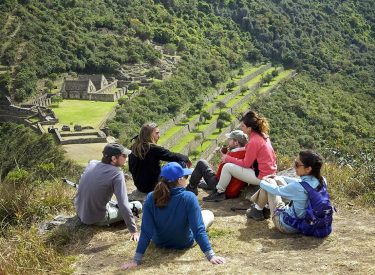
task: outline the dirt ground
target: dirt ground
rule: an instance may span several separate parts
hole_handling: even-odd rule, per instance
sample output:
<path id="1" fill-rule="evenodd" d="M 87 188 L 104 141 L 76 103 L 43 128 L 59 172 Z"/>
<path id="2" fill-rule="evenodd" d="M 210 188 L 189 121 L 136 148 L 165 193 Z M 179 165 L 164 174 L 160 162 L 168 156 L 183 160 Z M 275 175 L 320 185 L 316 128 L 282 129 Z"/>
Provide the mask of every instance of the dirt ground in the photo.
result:
<path id="1" fill-rule="evenodd" d="M 123 223 L 109 228 L 85 227 L 82 241 L 71 247 L 69 254 L 76 256 L 77 261 L 74 265 L 77 274 L 122 274 L 126 273 L 137 274 L 188 274 L 272 274 L 276 273 L 295 274 L 375 274 L 375 212 L 353 206 L 337 206 L 337 212 L 334 217 L 334 231 L 330 236 L 324 239 L 319 239 L 298 235 L 285 235 L 275 230 L 271 220 L 258 222 L 246 219 L 245 212 L 241 210 L 234 212 L 229 209 L 233 206 L 247 208 L 250 203 L 244 199 L 232 199 L 217 203 L 202 202 L 202 196 L 206 195 L 205 191 L 200 190 L 199 198 L 202 208 L 212 210 L 215 215 L 215 220 L 209 231 L 210 241 L 216 254 L 226 258 L 226 264 L 215 266 L 208 262 L 198 246 L 184 251 L 170 250 L 156 248 L 151 244 L 146 252 L 143 264 L 133 270 L 125 272 L 120 270 L 121 264 L 131 259 L 137 245 L 129 240 L 130 234 Z M 132 182 L 127 182 L 128 189 L 133 190 Z M 138 227 L 141 220 L 137 220 Z"/>

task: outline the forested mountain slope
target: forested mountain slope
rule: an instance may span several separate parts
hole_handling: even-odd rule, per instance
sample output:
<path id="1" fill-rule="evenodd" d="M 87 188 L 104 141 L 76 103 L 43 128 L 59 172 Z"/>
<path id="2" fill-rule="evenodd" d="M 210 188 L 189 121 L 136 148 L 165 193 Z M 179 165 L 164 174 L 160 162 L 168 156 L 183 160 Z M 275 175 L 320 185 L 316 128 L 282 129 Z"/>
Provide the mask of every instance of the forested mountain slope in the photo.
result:
<path id="1" fill-rule="evenodd" d="M 289 135 L 274 128 L 274 134 L 287 142 L 297 133 L 298 146 L 314 146 L 320 148 L 326 141 L 330 144 L 339 138 L 346 147 L 353 139 L 359 151 L 364 139 L 367 147 L 372 146 L 374 135 L 371 119 L 374 106 L 374 77 L 375 52 L 374 33 L 375 27 L 374 2 L 370 0 L 358 1 L 294 1 L 288 0 L 244 1 L 240 0 L 204 1 L 200 0 L 182 1 L 173 0 L 155 1 L 146 0 L 142 1 L 82 1 L 78 0 L 60 1 L 9 0 L 1 2 L 0 37 L 2 42 L 0 54 L 1 65 L 9 69 L 0 75 L 0 90 L 9 93 L 17 100 L 22 100 L 36 92 L 36 80 L 45 77 L 54 77 L 61 73 L 71 71 L 90 73 L 99 72 L 112 74 L 125 63 L 144 62 L 157 63 L 160 55 L 149 42 L 160 43 L 177 50 L 182 59 L 174 76 L 167 81 L 153 85 L 144 96 L 137 98 L 118 108 L 116 117 L 109 124 L 112 133 L 126 144 L 143 122 L 150 120 L 163 121 L 176 114 L 187 105 L 199 100 L 220 82 L 227 80 L 232 70 L 241 67 L 245 61 L 258 62 L 266 59 L 297 69 L 300 73 L 295 82 L 288 84 L 288 90 L 298 89 L 302 96 L 296 101 L 292 99 L 279 102 L 280 111 L 266 112 L 271 121 L 281 120 L 281 124 L 289 122 L 282 117 L 298 117 L 301 130 Z M 300 110 L 305 106 L 316 111 L 320 108 L 328 111 L 318 114 L 345 121 L 322 129 L 321 123 L 310 121 L 308 112 Z M 335 90 L 341 99 L 335 102 L 326 99 Z M 295 105 L 299 102 L 300 107 L 284 107 L 290 100 Z M 289 97 L 288 91 L 284 89 L 283 97 Z M 293 150 L 279 149 L 288 154 Z M 332 130 L 333 135 L 321 134 Z M 273 104 L 272 96 L 269 104 Z"/>

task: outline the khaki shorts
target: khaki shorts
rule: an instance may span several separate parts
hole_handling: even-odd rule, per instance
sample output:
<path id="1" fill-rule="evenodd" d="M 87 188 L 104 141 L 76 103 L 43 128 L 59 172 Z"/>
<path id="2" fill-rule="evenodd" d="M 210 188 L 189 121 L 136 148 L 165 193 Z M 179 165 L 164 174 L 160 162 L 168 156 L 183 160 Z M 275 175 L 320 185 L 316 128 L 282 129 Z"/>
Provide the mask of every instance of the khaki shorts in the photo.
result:
<path id="1" fill-rule="evenodd" d="M 106 211 L 105 216 L 100 222 L 96 223 L 95 224 L 95 225 L 102 226 L 108 225 L 112 223 L 118 222 L 122 220 L 123 220 L 123 218 L 120 213 L 119 208 L 115 207 L 117 206 L 110 205 L 109 202 L 106 206 Z"/>

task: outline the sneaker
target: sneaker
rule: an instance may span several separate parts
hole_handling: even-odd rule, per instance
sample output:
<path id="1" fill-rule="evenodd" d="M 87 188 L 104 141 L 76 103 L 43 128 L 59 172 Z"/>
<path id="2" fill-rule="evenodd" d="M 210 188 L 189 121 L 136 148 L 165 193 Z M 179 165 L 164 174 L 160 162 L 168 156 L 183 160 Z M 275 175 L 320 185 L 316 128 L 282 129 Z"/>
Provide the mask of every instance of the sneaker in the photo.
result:
<path id="1" fill-rule="evenodd" d="M 265 219 L 269 219 L 271 216 L 271 212 L 269 208 L 264 207 L 263 210 L 263 214 Z"/>
<path id="2" fill-rule="evenodd" d="M 189 191 L 193 193 L 197 196 L 198 194 L 198 188 L 197 187 L 193 187 L 189 184 L 186 186 L 186 190 Z"/>
<path id="3" fill-rule="evenodd" d="M 218 190 L 216 190 L 208 196 L 207 197 L 203 197 L 203 201 L 212 202 L 217 202 L 222 201 L 226 199 L 225 194 L 226 193 L 220 193 L 216 191 Z"/>
<path id="4" fill-rule="evenodd" d="M 205 190 L 208 190 L 209 188 L 209 187 L 205 181 L 203 180 L 201 180 L 198 184 L 198 188 Z"/>
<path id="5" fill-rule="evenodd" d="M 256 220 L 257 221 L 261 221 L 265 219 L 263 212 L 263 210 L 257 210 L 253 204 L 249 209 L 246 210 L 246 214 L 247 218 Z"/>

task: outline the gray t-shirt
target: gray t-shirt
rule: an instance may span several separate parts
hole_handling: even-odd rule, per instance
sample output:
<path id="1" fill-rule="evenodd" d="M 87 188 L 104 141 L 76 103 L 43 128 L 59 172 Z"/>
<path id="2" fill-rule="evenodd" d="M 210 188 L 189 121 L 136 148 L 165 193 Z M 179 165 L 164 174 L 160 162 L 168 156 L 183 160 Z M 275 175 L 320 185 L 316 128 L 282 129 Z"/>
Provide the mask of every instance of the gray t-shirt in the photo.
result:
<path id="1" fill-rule="evenodd" d="M 128 205 L 128 198 L 123 171 L 118 167 L 95 160 L 91 160 L 82 175 L 80 180 L 77 194 L 75 200 L 75 205 L 77 212 L 77 214 L 83 223 L 88 224 L 94 224 L 104 219 L 106 212 L 106 205 L 110 200 L 114 193 L 117 199 L 120 212 L 130 232 L 135 233 L 137 230 L 132 212 Z"/>

